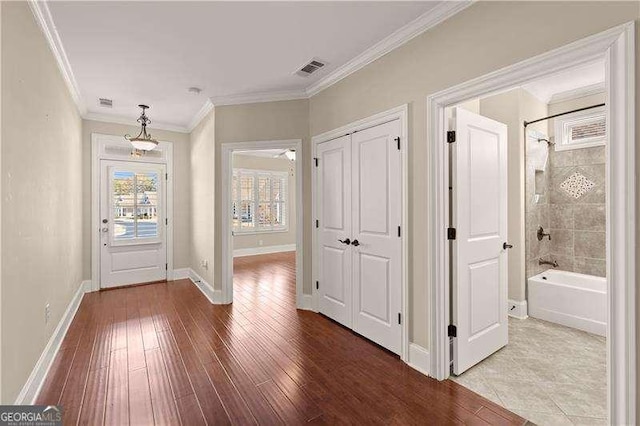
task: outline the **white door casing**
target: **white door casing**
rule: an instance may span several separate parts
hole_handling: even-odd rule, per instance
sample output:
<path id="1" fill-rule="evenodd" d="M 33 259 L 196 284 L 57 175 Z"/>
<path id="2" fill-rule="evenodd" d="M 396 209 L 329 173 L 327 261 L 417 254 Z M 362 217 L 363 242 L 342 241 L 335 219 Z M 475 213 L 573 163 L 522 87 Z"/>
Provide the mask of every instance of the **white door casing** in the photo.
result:
<path id="1" fill-rule="evenodd" d="M 504 346 L 508 343 L 507 263 L 507 249 L 502 246 L 507 240 L 507 126 L 503 124 L 456 107 L 454 114 L 456 141 L 453 145 L 451 162 L 452 170 L 452 226 L 456 228 L 456 236 L 453 241 L 452 270 L 452 319 L 457 331 L 453 346 L 453 370 L 455 374 L 460 374 Z"/>
<path id="2" fill-rule="evenodd" d="M 166 168 L 164 164 L 149 164 L 136 162 L 101 160 L 100 165 L 100 278 L 101 288 L 105 288 L 163 280 L 167 279 L 167 272 L 166 191 Z M 156 191 L 148 192 L 133 191 L 134 197 L 118 196 L 115 189 L 115 181 L 127 181 L 134 187 L 140 185 L 143 178 L 150 182 Z M 123 209 L 127 211 L 128 219 L 116 218 L 116 210 L 121 217 Z M 151 192 L 153 199 L 149 200 Z"/>
<path id="3" fill-rule="evenodd" d="M 338 322 L 348 327 L 352 327 L 352 252 L 350 244 L 346 243 L 352 238 L 352 228 L 351 217 L 352 213 L 351 150 L 351 136 L 345 136 L 320 144 L 317 149 L 319 163 L 317 181 L 317 193 L 318 211 L 319 269 L 318 274 L 320 285 L 318 289 L 319 295 L 319 311 Z"/>
<path id="4" fill-rule="evenodd" d="M 401 272 L 402 246 L 400 225 L 402 220 L 401 165 L 401 154 L 397 143 L 400 133 L 400 120 L 396 120 L 357 132 L 352 135 L 352 239 L 353 279 L 353 330 L 396 353 L 401 353 L 402 337 L 401 322 L 402 300 Z"/>

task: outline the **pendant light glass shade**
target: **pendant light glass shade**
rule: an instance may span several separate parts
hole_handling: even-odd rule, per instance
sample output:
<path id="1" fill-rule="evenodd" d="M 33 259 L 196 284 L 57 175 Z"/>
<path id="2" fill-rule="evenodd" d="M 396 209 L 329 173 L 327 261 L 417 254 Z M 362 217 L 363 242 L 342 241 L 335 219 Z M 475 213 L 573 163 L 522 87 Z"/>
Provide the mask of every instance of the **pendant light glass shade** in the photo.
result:
<path id="1" fill-rule="evenodd" d="M 124 136 L 132 145 L 136 150 L 147 151 L 152 150 L 158 146 L 158 141 L 152 137 L 150 133 L 147 133 L 146 127 L 150 123 L 150 119 L 146 115 L 145 110 L 150 107 L 146 105 L 138 105 L 142 110 L 142 114 L 137 120 L 141 125 L 141 131 L 136 137 L 132 137 L 128 134 Z"/>

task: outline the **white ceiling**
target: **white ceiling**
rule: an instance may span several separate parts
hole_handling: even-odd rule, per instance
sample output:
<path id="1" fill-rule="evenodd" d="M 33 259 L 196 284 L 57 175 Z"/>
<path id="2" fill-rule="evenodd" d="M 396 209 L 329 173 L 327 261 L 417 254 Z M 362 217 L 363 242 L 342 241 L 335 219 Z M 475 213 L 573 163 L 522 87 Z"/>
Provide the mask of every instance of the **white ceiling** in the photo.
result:
<path id="1" fill-rule="evenodd" d="M 540 79 L 522 86 L 526 90 L 542 101 L 546 103 L 565 98 L 596 91 L 600 88 L 604 90 L 605 72 L 605 66 L 604 59 L 592 63 Z"/>
<path id="2" fill-rule="evenodd" d="M 151 106 L 149 115 L 154 123 L 187 129 L 208 98 L 214 100 L 231 96 L 260 93 L 281 93 L 290 98 L 292 93 L 304 93 L 307 88 L 401 28 L 443 3 L 437 1 L 329 2 L 98 2 L 48 1 L 51 23 L 59 35 L 59 42 L 66 56 L 82 102 L 89 116 L 99 114 L 132 121 L 140 114 L 136 104 L 145 103 Z M 311 77 L 299 77 L 293 73 L 314 56 L 330 63 Z M 113 109 L 105 109 L 97 105 L 99 97 L 113 99 Z M 202 94 L 194 95 L 186 92 L 191 85 L 203 88 Z"/>

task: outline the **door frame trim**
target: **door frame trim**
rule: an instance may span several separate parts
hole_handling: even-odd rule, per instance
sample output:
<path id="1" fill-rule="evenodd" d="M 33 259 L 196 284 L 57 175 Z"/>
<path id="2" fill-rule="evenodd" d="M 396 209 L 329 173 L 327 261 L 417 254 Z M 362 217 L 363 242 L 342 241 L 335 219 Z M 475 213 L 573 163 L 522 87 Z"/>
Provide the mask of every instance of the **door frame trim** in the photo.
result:
<path id="1" fill-rule="evenodd" d="M 233 151 L 244 150 L 285 149 L 294 149 L 296 153 L 295 169 L 296 173 L 296 308 L 301 309 L 310 309 L 305 304 L 303 294 L 304 261 L 303 254 L 304 220 L 303 185 L 303 168 L 302 139 L 291 139 L 289 140 L 277 140 L 255 141 L 225 143 L 221 144 L 221 165 L 222 187 L 221 210 L 222 221 L 221 228 L 222 242 L 221 246 L 222 256 L 221 274 L 222 286 L 222 295 L 220 304 L 229 304 L 233 302 L 233 240 L 229 210 L 231 210 L 232 158 Z"/>
<path id="2" fill-rule="evenodd" d="M 635 235 L 636 211 L 635 152 L 635 23 L 631 21 L 603 32 L 430 95 L 427 99 L 428 152 L 424 161 L 429 166 L 428 198 L 433 208 L 430 215 L 430 279 L 427 303 L 430 309 L 428 328 L 431 345 L 431 375 L 440 380 L 448 378 L 449 350 L 447 331 L 449 309 L 448 272 L 449 259 L 446 231 L 448 213 L 447 200 L 447 178 L 449 171 L 447 162 L 445 109 L 466 100 L 503 92 L 537 78 L 574 67 L 604 56 L 606 60 L 609 138 L 607 153 L 609 160 L 607 171 L 607 275 L 609 280 L 608 303 L 608 401 L 609 421 L 613 424 L 636 424 L 636 324 L 635 311 L 636 260 Z"/>
<path id="3" fill-rule="evenodd" d="M 353 122 L 332 130 L 312 137 L 312 150 L 311 167 L 313 171 L 311 175 L 312 179 L 312 211 L 314 216 L 312 222 L 318 217 L 317 188 L 317 170 L 313 163 L 313 159 L 317 157 L 317 148 L 319 144 L 354 132 L 359 131 L 392 121 L 396 119 L 400 119 L 401 139 L 401 174 L 402 198 L 401 235 L 402 257 L 401 261 L 402 281 L 401 285 L 402 289 L 401 309 L 402 319 L 402 340 L 400 357 L 405 363 L 409 363 L 409 332 L 411 319 L 409 315 L 408 302 L 408 258 L 409 250 L 407 237 L 409 233 L 408 206 L 408 159 L 409 145 L 408 118 L 408 103 Z M 312 306 L 312 311 L 319 312 L 319 306 L 318 293 L 315 287 L 315 283 L 318 279 L 319 258 L 319 241 L 317 228 L 312 224 Z"/>
<path id="4" fill-rule="evenodd" d="M 121 156 L 105 154 L 100 147 L 106 146 L 124 148 L 131 148 L 130 143 L 121 136 L 96 133 L 91 133 L 91 220 L 90 224 L 91 240 L 91 291 L 101 290 L 100 260 L 100 160 L 108 160 L 147 163 L 165 164 L 166 171 L 168 178 L 165 183 L 166 187 L 166 216 L 168 220 L 166 227 L 167 267 L 167 281 L 173 280 L 174 272 L 174 261 L 173 257 L 174 249 L 173 221 L 174 216 L 173 153 L 173 142 L 159 141 L 159 147 L 167 153 L 163 159 L 156 161 L 150 161 L 144 157 L 136 158 L 125 158 Z"/>

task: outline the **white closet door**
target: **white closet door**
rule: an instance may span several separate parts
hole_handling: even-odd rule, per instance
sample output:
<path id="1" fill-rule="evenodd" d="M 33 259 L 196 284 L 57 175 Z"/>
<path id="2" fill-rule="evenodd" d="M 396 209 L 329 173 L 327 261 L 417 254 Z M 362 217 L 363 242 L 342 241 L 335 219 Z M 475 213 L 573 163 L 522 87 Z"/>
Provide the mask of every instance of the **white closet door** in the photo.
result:
<path id="1" fill-rule="evenodd" d="M 400 120 L 394 121 L 361 131 L 352 135 L 352 143 L 353 203 L 352 207 L 353 239 L 352 246 L 353 268 L 353 330 L 397 354 L 401 351 L 401 329 L 400 320 L 402 293 L 401 265 L 402 247 L 399 232 L 402 212 L 401 169 L 401 153 L 398 149 L 397 139 L 400 134 Z"/>
<path id="2" fill-rule="evenodd" d="M 457 329 L 457 335 L 454 341 L 453 369 L 455 374 L 460 374 L 508 343 L 507 302 L 507 253 L 503 245 L 507 237 L 507 126 L 495 121 L 461 109 L 455 109 L 455 119 L 456 141 L 453 145 L 452 171 L 453 195 L 452 199 L 453 223 L 457 231 L 453 246 L 453 265 L 452 290 L 453 322 Z"/>
<path id="3" fill-rule="evenodd" d="M 320 144 L 316 150 L 319 162 L 317 180 L 318 184 L 317 193 L 319 227 L 318 231 L 319 245 L 319 312 L 348 327 L 352 326 L 352 286 L 351 247 L 346 240 L 351 238 L 351 209 L 351 145 L 349 135 Z"/>

